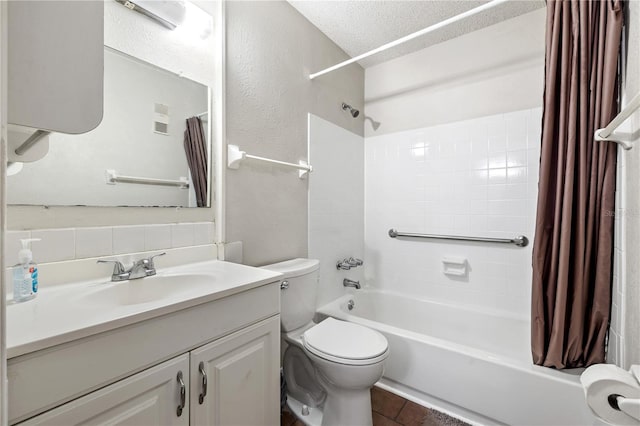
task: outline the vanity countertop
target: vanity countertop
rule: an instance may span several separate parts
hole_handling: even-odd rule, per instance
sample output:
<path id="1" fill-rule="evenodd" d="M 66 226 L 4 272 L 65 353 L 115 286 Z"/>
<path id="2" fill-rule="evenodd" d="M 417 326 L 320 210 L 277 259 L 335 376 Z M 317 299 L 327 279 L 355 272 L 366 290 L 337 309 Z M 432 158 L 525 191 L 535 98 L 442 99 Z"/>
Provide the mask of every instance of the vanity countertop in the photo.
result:
<path id="1" fill-rule="evenodd" d="M 214 260 L 160 269 L 156 276 L 135 280 L 112 283 L 109 278 L 41 288 L 36 299 L 17 304 L 9 303 L 6 310 L 7 322 L 7 357 L 11 358 L 129 325 L 252 289 L 278 280 L 281 274 L 266 270 L 223 261 Z M 169 294 L 157 298 L 148 291 L 152 283 L 158 283 L 166 288 L 168 282 L 172 287 Z M 142 294 L 132 286 L 143 285 L 147 288 Z M 130 300 L 128 293 L 132 289 L 137 299 Z"/>

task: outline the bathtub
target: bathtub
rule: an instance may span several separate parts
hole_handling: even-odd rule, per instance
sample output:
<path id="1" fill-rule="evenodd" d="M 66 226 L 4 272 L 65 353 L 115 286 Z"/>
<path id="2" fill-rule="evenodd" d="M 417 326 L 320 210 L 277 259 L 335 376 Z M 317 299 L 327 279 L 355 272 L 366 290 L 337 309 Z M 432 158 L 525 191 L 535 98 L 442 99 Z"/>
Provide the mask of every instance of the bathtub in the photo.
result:
<path id="1" fill-rule="evenodd" d="M 382 291 L 358 290 L 318 309 L 319 316 L 328 316 L 364 325 L 380 331 L 389 341 L 390 355 L 385 365 L 384 377 L 377 385 L 423 405 L 437 409 L 474 424 L 543 425 L 604 425 L 590 413 L 579 380 L 580 369 L 569 371 L 559 371 L 532 365 L 529 349 L 529 322 L 520 318 L 424 300 L 418 300 L 401 295 Z M 351 299 L 354 303 L 353 310 L 347 309 Z"/>

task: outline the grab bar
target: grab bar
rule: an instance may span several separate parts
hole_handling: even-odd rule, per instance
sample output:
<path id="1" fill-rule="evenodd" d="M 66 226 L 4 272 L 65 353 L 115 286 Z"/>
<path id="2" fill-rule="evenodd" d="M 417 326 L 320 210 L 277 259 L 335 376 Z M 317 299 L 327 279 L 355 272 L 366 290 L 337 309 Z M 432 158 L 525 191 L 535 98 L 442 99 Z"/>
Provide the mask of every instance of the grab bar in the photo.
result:
<path id="1" fill-rule="evenodd" d="M 141 177 L 119 175 L 114 169 L 107 169 L 105 172 L 105 179 L 107 184 L 114 185 L 118 183 L 145 184 L 149 185 L 174 186 L 183 189 L 189 189 L 189 180 L 185 177 L 181 177 L 177 180 L 164 179 Z"/>
<path id="2" fill-rule="evenodd" d="M 423 234 L 399 232 L 395 229 L 391 229 L 387 232 L 391 238 L 404 237 L 434 239 L 453 240 L 463 241 L 484 242 L 508 244 L 513 244 L 519 247 L 524 247 L 528 245 L 529 241 L 526 236 L 520 235 L 512 239 L 495 238 L 485 237 L 456 236 L 454 235 L 445 235 Z"/>

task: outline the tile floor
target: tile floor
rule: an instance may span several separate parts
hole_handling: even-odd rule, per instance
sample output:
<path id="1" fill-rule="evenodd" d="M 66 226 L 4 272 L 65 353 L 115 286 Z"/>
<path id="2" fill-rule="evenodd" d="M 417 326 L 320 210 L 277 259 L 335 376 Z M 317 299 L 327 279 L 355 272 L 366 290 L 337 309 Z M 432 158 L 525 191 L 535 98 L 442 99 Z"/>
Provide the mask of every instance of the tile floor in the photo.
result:
<path id="1" fill-rule="evenodd" d="M 374 387 L 371 392 L 373 426 L 464 426 L 468 424 L 442 413 L 419 405 L 387 391 Z M 291 413 L 286 410 L 282 412 L 281 421 L 281 426 L 303 426 L 303 423 L 295 418 Z"/>

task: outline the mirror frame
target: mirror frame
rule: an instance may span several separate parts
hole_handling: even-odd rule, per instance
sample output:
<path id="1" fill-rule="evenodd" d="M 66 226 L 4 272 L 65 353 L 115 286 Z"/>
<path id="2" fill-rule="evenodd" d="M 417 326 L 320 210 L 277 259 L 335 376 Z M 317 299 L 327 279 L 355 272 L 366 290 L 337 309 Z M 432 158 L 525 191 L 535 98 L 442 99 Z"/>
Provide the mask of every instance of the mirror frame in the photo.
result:
<path id="1" fill-rule="evenodd" d="M 192 208 L 172 207 L 114 207 L 19 205 L 7 205 L 7 230 L 16 230 L 133 225 L 197 222 L 215 222 L 215 242 L 225 241 L 223 221 L 225 208 L 224 186 L 226 154 L 223 149 L 226 145 L 225 94 L 225 63 L 226 49 L 225 30 L 226 13 L 224 0 L 217 0 L 216 5 L 216 16 L 213 17 L 214 35 L 217 39 L 217 47 L 219 51 L 215 59 L 215 80 L 210 89 L 213 93 L 210 104 L 212 130 L 210 187 L 209 207 Z"/>

